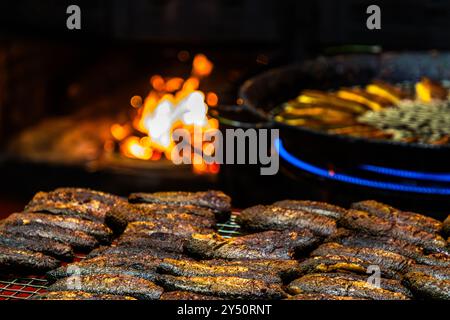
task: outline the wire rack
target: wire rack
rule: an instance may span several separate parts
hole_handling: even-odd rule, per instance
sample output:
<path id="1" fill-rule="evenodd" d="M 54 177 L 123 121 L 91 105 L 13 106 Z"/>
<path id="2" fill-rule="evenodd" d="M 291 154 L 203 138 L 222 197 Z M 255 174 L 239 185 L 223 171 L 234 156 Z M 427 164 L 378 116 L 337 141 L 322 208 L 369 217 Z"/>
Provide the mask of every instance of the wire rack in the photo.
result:
<path id="1" fill-rule="evenodd" d="M 45 277 L 30 276 L 28 277 L 18 278 L 14 277 L 10 278 L 0 278 L 0 300 L 25 300 L 30 299 L 34 296 L 45 292 L 49 284 Z M 233 213 L 228 221 L 224 223 L 217 223 L 217 232 L 225 238 L 230 238 L 241 234 L 239 225 L 235 223 L 236 213 Z M 84 255 L 76 255 L 74 261 L 84 259 Z"/>

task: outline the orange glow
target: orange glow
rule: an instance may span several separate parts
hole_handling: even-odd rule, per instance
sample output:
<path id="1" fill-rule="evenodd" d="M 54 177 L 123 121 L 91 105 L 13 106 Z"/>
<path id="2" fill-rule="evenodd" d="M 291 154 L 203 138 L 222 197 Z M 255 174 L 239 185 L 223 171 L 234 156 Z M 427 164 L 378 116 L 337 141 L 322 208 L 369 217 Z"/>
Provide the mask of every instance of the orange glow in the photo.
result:
<path id="1" fill-rule="evenodd" d="M 129 136 L 121 145 L 121 150 L 127 157 L 140 159 L 143 160 L 147 160 L 151 159 L 152 155 L 152 149 L 148 147 L 142 145 L 139 138 L 135 136 Z"/>
<path id="2" fill-rule="evenodd" d="M 128 125 L 125 125 L 123 126 L 119 124 L 113 124 L 111 127 L 111 133 L 114 138 L 119 141 L 123 140 L 123 139 L 129 135 L 130 131 L 130 129 Z"/>
<path id="3" fill-rule="evenodd" d="M 170 160 L 174 143 L 172 137 L 173 131 L 178 128 L 186 129 L 194 136 L 194 131 L 203 135 L 205 131 L 218 129 L 219 125 L 217 119 L 209 118 L 207 114 L 208 106 L 216 106 L 220 100 L 216 93 L 210 92 L 206 95 L 199 89 L 200 79 L 210 74 L 214 67 L 211 61 L 203 54 L 194 56 L 191 75 L 186 79 L 178 77 L 164 78 L 160 75 L 155 75 L 150 78 L 151 89 L 145 99 L 134 95 L 129 102 L 134 108 L 134 116 L 131 120 L 131 124 L 124 125 L 114 124 L 111 128 L 111 133 L 115 140 L 119 142 L 121 155 L 131 158 L 156 161 L 164 157 Z M 201 157 L 199 162 L 192 165 L 195 173 L 217 173 L 219 169 L 219 164 L 210 165 L 205 163 Z M 214 155 L 214 146 L 211 142 L 198 146 L 203 150 L 205 155 Z M 180 53 L 178 58 L 182 60 L 189 56 L 188 52 Z"/>
<path id="4" fill-rule="evenodd" d="M 150 82 L 153 88 L 158 91 L 164 91 L 165 87 L 165 82 L 163 78 L 159 75 L 155 75 L 151 77 Z"/>
<path id="5" fill-rule="evenodd" d="M 194 58 L 193 63 L 193 67 L 192 74 L 199 77 L 203 77 L 207 76 L 211 73 L 213 69 L 213 65 L 212 63 L 205 55 L 201 54 L 197 54 Z"/>
<path id="6" fill-rule="evenodd" d="M 213 92 L 208 92 L 206 96 L 206 101 L 208 105 L 212 107 L 217 106 L 217 105 L 219 101 L 217 94 Z"/>
<path id="7" fill-rule="evenodd" d="M 140 108 L 142 105 L 142 97 L 138 96 L 133 96 L 130 101 L 130 104 L 135 108 Z"/>

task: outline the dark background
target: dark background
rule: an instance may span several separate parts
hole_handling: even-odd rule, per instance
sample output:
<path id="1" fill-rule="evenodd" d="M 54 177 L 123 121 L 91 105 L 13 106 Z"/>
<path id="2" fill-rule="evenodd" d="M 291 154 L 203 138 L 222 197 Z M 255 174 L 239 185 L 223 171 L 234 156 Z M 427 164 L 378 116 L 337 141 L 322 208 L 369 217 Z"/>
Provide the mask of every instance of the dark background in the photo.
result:
<path id="1" fill-rule="evenodd" d="M 360 0 L 337 1 L 329 0 L 306 1 L 290 0 L 162 0 L 108 1 L 17 0 L 0 2 L 0 156 L 9 139 L 23 129 L 49 116 L 69 114 L 104 97 L 110 99 L 110 109 L 117 110 L 127 106 L 130 96 L 137 94 L 145 95 L 149 76 L 156 73 L 175 74 L 188 70 L 186 65 L 180 64 L 176 58 L 181 49 L 193 54 L 203 51 L 215 64 L 215 71 L 208 85 L 219 93 L 221 103 L 235 104 L 238 87 L 248 78 L 270 68 L 327 54 L 354 52 L 365 52 L 417 50 L 446 50 L 450 45 L 450 2 L 439 0 L 364 1 Z M 20 166 L 14 165 L 0 167 L 3 182 L 0 191 L 4 211 L 15 210 L 36 191 L 56 187 L 64 184 L 89 186 L 115 192 L 124 193 L 131 191 L 129 181 L 122 188 L 119 180 L 112 181 L 102 175 L 49 167 Z M 321 182 L 318 187 L 308 180 L 302 184 L 280 175 L 275 177 L 261 177 L 254 173 L 260 168 L 230 167 L 221 174 L 220 181 L 206 187 L 222 188 L 233 195 L 237 206 L 244 206 L 258 202 L 266 202 L 289 197 L 325 199 L 346 203 L 345 196 L 332 197 L 336 190 Z M 378 4 L 382 11 L 382 30 L 366 30 L 366 7 L 371 4 Z M 66 30 L 66 7 L 74 3 L 81 7 L 82 30 Z M 189 183 L 178 188 L 197 189 L 205 186 Z M 159 189 L 175 188 L 161 181 Z M 369 197 L 368 193 L 362 192 L 361 197 Z"/>

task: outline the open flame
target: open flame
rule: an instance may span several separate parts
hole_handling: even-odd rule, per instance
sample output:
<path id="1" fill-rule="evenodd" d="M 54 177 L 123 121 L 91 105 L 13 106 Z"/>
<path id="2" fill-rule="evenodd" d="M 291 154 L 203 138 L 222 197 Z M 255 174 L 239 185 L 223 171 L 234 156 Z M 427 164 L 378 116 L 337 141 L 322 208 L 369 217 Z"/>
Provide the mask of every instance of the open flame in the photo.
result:
<path id="1" fill-rule="evenodd" d="M 136 114 L 130 123 L 121 124 L 117 123 L 111 126 L 111 133 L 113 137 L 119 144 L 121 154 L 127 157 L 145 160 L 159 160 L 163 155 L 169 160 L 174 144 L 172 137 L 173 131 L 178 128 L 183 128 L 194 134 L 194 127 L 202 132 L 218 129 L 218 121 L 207 116 L 208 107 L 212 107 L 218 104 L 219 99 L 216 93 L 210 91 L 205 95 L 202 91 L 198 90 L 201 79 L 210 75 L 214 67 L 212 62 L 203 54 L 197 54 L 193 60 L 191 75 L 186 79 L 178 77 L 165 78 L 160 75 L 154 75 L 150 79 L 151 90 L 143 102 L 140 96 L 131 97 L 130 105 L 136 109 Z M 194 171 L 198 173 L 217 173 L 219 169 L 219 164 L 207 164 L 202 161 L 193 165 Z M 212 154 L 214 147 L 209 143 L 205 143 L 202 150 L 206 154 Z"/>

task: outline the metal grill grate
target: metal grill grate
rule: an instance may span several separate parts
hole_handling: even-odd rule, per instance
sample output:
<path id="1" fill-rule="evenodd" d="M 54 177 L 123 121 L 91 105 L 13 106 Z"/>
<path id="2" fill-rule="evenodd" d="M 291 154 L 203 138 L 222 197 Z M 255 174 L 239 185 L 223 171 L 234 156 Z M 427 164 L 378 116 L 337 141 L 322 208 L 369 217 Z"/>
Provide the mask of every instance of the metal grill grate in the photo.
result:
<path id="1" fill-rule="evenodd" d="M 0 300 L 24 300 L 32 298 L 35 295 L 45 292 L 49 284 L 47 280 L 43 277 L 29 276 L 31 277 L 15 278 L 6 278 L 4 279 L 0 278 Z M 229 238 L 240 235 L 240 226 L 236 224 L 235 219 L 236 217 L 235 212 L 226 223 L 217 223 L 218 233 L 224 237 Z M 75 261 L 85 258 L 81 255 L 75 256 Z"/>

